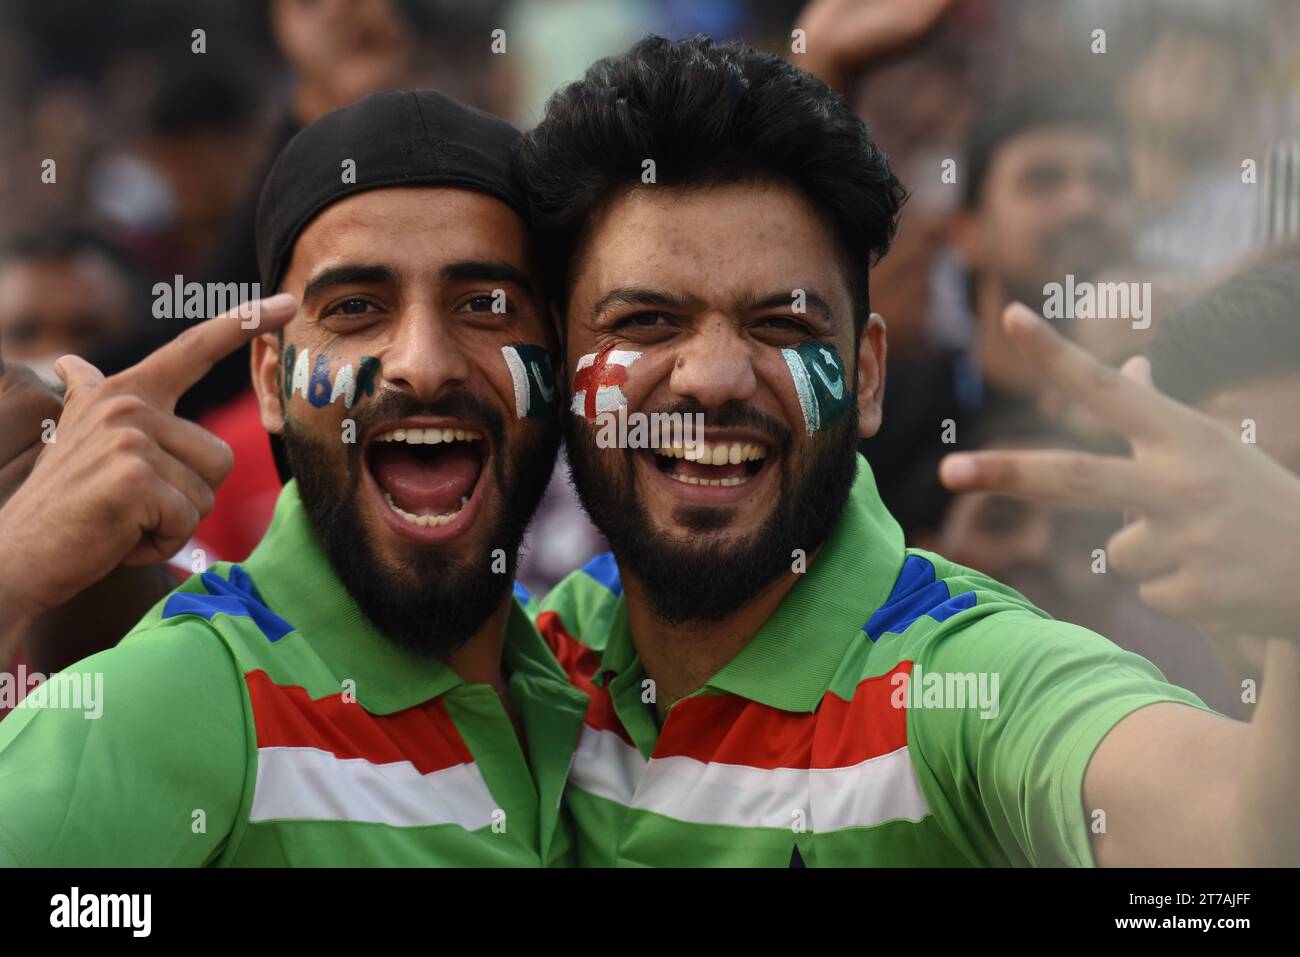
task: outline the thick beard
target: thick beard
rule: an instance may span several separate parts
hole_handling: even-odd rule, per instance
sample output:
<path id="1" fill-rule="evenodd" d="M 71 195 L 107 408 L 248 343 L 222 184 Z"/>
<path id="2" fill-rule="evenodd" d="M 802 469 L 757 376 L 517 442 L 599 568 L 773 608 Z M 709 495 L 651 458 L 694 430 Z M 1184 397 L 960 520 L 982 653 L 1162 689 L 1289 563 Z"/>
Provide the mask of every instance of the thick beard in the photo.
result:
<path id="1" fill-rule="evenodd" d="M 673 518 L 700 537 L 672 538 L 659 530 L 636 492 L 633 454 L 596 448 L 593 431 L 574 416 L 566 418 L 565 433 L 572 481 L 586 511 L 609 541 L 620 568 L 641 582 L 655 617 L 672 625 L 715 623 L 729 618 L 780 576 L 791 571 L 796 548 L 811 556 L 827 539 L 840 520 L 856 475 L 857 408 L 852 401 L 838 423 L 810 443 L 810 449 L 793 460 L 791 431 L 772 418 L 747 407 L 728 403 L 706 417 L 707 425 L 719 428 L 746 426 L 759 429 L 771 436 L 782 470 L 778 500 L 762 527 L 744 539 L 708 544 L 708 532 L 728 526 L 726 509 L 706 507 L 678 509 Z M 693 413 L 701 410 L 683 405 L 665 411 Z"/>
<path id="2" fill-rule="evenodd" d="M 361 486 L 364 463 L 360 444 L 348 445 L 343 475 L 339 474 L 338 456 L 320 438 L 286 416 L 283 439 L 286 455 L 312 528 L 339 579 L 369 621 L 391 643 L 419 656 L 443 660 L 470 639 L 499 607 L 511 588 L 522 538 L 548 484 L 558 446 L 558 429 L 546 424 L 531 428 L 507 461 L 502 416 L 496 409 L 467 393 L 460 393 L 426 406 L 394 393 L 383 393 L 355 416 L 357 434 L 365 435 L 373 424 L 400 418 L 441 415 L 479 422 L 490 437 L 496 453 L 492 478 L 501 491 L 499 515 L 487 516 L 493 523 L 482 552 L 456 562 L 438 547 L 412 548 L 412 557 L 395 567 L 380 557 L 362 519 Z M 505 575 L 491 571 L 492 556 L 499 547 L 508 559 Z"/>

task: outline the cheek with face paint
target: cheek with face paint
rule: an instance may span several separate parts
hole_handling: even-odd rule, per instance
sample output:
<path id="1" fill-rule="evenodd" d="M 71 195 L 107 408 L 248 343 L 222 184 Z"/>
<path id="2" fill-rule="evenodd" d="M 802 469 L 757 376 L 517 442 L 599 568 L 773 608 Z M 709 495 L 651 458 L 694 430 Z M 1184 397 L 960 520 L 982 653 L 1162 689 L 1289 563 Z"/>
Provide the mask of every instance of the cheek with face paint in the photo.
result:
<path id="1" fill-rule="evenodd" d="M 804 342 L 793 348 L 782 349 L 782 355 L 792 379 L 803 417 L 806 433 L 811 435 L 830 427 L 844 412 L 852 398 L 845 378 L 845 368 L 837 351 L 828 346 L 813 342 Z"/>
<path id="2" fill-rule="evenodd" d="M 281 371 L 284 397 L 287 401 L 296 393 L 317 409 L 342 400 L 344 408 L 350 409 L 361 400 L 374 395 L 377 381 L 381 368 L 379 358 L 372 356 L 362 356 L 356 366 L 347 361 L 336 366 L 330 356 L 323 352 L 317 354 L 313 363 L 310 348 L 297 349 L 291 342 L 285 346 Z"/>
<path id="3" fill-rule="evenodd" d="M 624 388 L 628 381 L 630 367 L 643 357 L 641 352 L 617 349 L 612 344 L 599 352 L 583 355 L 575 365 L 570 409 L 573 414 L 585 417 L 591 423 L 602 413 L 615 412 L 628 404 Z"/>
<path id="4" fill-rule="evenodd" d="M 501 347 L 501 353 L 511 375 L 515 401 L 515 412 L 518 419 L 550 420 L 553 416 L 556 402 L 556 391 L 553 364 L 549 352 L 542 346 L 524 343 L 515 343 Z"/>

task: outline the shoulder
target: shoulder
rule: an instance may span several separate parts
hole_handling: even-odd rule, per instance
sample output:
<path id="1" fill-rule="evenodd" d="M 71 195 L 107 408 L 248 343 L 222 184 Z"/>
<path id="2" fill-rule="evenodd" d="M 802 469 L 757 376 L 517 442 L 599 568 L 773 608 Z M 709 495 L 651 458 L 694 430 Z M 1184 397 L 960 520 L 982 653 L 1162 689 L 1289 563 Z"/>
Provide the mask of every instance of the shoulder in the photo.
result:
<path id="1" fill-rule="evenodd" d="M 1118 673 L 1163 682 L 1162 674 L 1144 658 L 1123 649 L 1102 635 L 1080 626 L 1055 619 L 1010 587 L 986 575 L 924 550 L 909 549 L 902 569 L 889 596 L 862 629 L 875 646 L 893 651 L 901 659 L 924 661 L 936 668 L 965 672 L 1002 670 L 1004 679 L 1026 672 L 1053 673 L 1058 679 L 1085 670 L 1100 678 L 1095 669 L 1104 666 Z"/>
<path id="2" fill-rule="evenodd" d="M 562 634 L 588 648 L 597 651 L 604 649 L 611 619 L 622 595 L 621 577 L 612 552 L 607 551 L 596 556 L 562 580 L 540 601 L 534 601 L 529 609 L 536 625 L 555 652 L 555 638 Z"/>

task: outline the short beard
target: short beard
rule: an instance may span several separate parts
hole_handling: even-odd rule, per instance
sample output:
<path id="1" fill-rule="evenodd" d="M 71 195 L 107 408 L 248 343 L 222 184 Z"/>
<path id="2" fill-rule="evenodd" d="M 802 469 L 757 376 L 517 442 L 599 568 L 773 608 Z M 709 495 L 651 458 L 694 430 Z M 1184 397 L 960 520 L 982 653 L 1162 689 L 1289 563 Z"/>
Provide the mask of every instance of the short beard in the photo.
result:
<path id="1" fill-rule="evenodd" d="M 394 567 L 379 557 L 361 516 L 363 453 L 357 442 L 346 446 L 345 474 L 339 475 L 338 457 L 324 440 L 286 415 L 283 446 L 312 528 L 333 569 L 365 617 L 389 642 L 419 656 L 443 660 L 466 643 L 501 605 L 511 588 L 522 538 L 548 484 L 558 446 L 558 428 L 547 424 L 532 428 L 507 461 L 502 415 L 493 407 L 467 393 L 458 393 L 427 406 L 395 393 L 384 392 L 354 416 L 358 435 L 365 435 L 377 422 L 417 416 L 448 416 L 478 422 L 491 439 L 495 453 L 492 479 L 500 490 L 501 514 L 485 517 L 493 522 L 483 553 L 457 562 L 438 546 L 412 547 L 413 556 Z M 490 563 L 499 548 L 507 558 L 506 574 L 493 573 Z"/>
<path id="2" fill-rule="evenodd" d="M 572 481 L 586 511 L 610 543 L 619 567 L 640 581 L 656 618 L 671 625 L 716 623 L 732 616 L 779 577 L 792 570 L 796 548 L 808 557 L 821 547 L 839 522 L 856 475 L 857 407 L 852 401 L 838 423 L 815 440 L 797 464 L 792 458 L 793 435 L 781 422 L 740 403 L 727 403 L 706 417 L 708 427 L 754 427 L 770 436 L 782 471 L 778 501 L 762 526 L 746 538 L 717 545 L 700 544 L 700 539 L 670 537 L 659 531 L 644 505 L 636 496 L 633 454 L 622 452 L 622 466 L 611 470 L 604 456 L 612 454 L 595 446 L 593 431 L 572 417 L 566 418 L 565 431 Z M 695 533 L 727 528 L 726 508 L 696 507 L 678 509 L 673 518 Z M 702 410 L 687 402 L 662 411 L 692 414 Z"/>

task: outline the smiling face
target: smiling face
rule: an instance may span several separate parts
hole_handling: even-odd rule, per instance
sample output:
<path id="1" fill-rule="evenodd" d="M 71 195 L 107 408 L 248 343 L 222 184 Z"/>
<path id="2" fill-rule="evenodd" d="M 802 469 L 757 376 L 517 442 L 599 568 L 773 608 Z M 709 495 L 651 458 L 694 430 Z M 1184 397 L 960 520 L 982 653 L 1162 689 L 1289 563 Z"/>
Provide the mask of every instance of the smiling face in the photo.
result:
<path id="1" fill-rule="evenodd" d="M 567 310 L 566 363 L 573 402 L 564 417 L 575 486 L 592 517 L 609 539 L 623 571 L 641 581 L 658 615 L 671 622 L 727 618 L 760 589 L 791 568 L 794 548 L 812 556 L 838 520 L 856 470 L 855 439 L 879 428 L 885 334 L 880 317 L 872 317 L 857 348 L 849 283 L 832 231 L 797 191 L 783 186 L 745 183 L 698 188 L 633 190 L 614 200 L 594 222 L 576 262 Z M 705 423 L 702 447 L 650 449 L 602 448 L 597 440 L 601 412 L 623 403 L 628 414 L 701 413 Z"/>
<path id="2" fill-rule="evenodd" d="M 504 204 L 473 191 L 442 188 L 394 188 L 359 193 L 327 208 L 298 237 L 281 289 L 297 296 L 302 305 L 279 339 L 268 335 L 256 341 L 253 363 L 263 422 L 268 431 L 283 434 L 288 458 L 313 526 L 336 570 L 363 611 L 389 638 L 416 650 L 445 654 L 471 636 L 508 593 L 522 533 L 549 480 L 558 437 L 553 415 L 544 415 L 553 335 L 535 295 L 524 223 Z"/>

